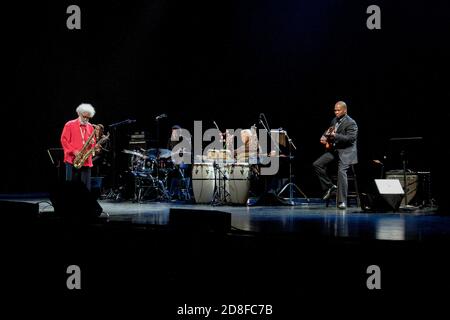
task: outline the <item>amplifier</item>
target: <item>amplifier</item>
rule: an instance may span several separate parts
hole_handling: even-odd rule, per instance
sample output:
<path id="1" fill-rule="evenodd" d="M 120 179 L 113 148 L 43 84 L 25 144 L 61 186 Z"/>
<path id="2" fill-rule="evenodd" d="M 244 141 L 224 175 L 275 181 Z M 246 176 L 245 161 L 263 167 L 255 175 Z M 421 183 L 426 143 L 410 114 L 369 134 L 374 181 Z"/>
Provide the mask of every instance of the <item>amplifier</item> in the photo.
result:
<path id="1" fill-rule="evenodd" d="M 409 204 L 415 197 L 417 193 L 418 189 L 419 178 L 418 174 L 409 172 L 406 173 L 406 180 L 407 186 L 405 191 L 405 188 L 404 183 L 405 177 L 402 170 L 393 170 L 391 171 L 387 171 L 386 174 L 386 179 L 395 179 L 399 180 L 401 185 L 403 189 L 407 195 L 407 203 Z"/>
<path id="2" fill-rule="evenodd" d="M 147 141 L 145 132 L 134 132 L 134 134 L 131 134 L 130 137 L 129 143 L 129 147 L 131 150 L 135 150 L 140 148 L 145 149 L 147 149 Z"/>

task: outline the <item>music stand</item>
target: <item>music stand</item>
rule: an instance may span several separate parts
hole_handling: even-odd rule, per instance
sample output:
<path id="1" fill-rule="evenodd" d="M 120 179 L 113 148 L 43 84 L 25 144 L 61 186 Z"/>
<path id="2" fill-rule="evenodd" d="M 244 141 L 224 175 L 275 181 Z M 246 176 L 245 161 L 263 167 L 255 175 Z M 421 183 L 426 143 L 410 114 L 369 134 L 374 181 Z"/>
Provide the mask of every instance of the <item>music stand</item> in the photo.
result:
<path id="1" fill-rule="evenodd" d="M 407 156 L 406 149 L 410 146 L 422 141 L 424 137 L 399 137 L 397 138 L 391 138 L 390 137 L 389 142 L 394 143 L 398 143 L 400 146 L 400 153 L 399 153 L 401 158 L 403 169 L 404 194 L 404 205 L 406 209 L 408 206 L 408 190 L 406 170 L 407 160 Z"/>
<path id="2" fill-rule="evenodd" d="M 46 150 L 52 164 L 56 169 L 57 171 L 57 177 L 58 181 L 62 181 L 61 178 L 61 172 L 64 162 L 64 155 L 63 148 L 49 148 Z"/>

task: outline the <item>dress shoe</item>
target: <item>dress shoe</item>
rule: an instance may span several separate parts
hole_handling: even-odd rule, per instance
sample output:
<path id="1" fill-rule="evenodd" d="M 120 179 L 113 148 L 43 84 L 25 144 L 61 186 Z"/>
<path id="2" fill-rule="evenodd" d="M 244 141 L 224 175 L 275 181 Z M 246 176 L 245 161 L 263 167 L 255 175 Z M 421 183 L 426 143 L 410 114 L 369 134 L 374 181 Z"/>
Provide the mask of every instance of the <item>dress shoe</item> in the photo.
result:
<path id="1" fill-rule="evenodd" d="M 346 205 L 345 202 L 341 202 L 338 206 L 338 208 L 343 210 L 346 209 Z"/>
<path id="2" fill-rule="evenodd" d="M 325 200 L 329 199 L 333 191 L 334 191 L 338 188 L 337 187 L 336 185 L 332 185 L 326 192 L 324 196 L 323 195 L 323 200 Z"/>

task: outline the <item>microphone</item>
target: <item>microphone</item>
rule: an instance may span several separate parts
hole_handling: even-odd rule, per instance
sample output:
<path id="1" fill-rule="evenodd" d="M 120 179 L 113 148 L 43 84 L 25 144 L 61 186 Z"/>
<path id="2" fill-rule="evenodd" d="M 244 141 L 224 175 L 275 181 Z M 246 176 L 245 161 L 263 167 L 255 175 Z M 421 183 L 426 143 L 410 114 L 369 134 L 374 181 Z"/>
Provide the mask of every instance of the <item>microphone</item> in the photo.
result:
<path id="1" fill-rule="evenodd" d="M 264 113 L 260 113 L 259 116 L 259 121 L 262 122 L 260 123 L 264 125 L 268 122 L 267 121 L 265 117 Z"/>
<path id="2" fill-rule="evenodd" d="M 161 118 L 166 118 L 167 116 L 167 114 L 162 114 L 158 116 L 154 119 L 156 120 L 163 119 Z"/>

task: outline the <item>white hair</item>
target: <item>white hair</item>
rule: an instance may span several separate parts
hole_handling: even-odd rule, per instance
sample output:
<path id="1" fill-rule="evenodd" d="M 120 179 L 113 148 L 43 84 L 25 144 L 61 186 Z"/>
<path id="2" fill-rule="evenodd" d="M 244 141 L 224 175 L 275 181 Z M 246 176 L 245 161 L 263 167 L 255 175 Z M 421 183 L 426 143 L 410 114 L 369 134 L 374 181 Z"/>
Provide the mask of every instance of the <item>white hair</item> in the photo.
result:
<path id="1" fill-rule="evenodd" d="M 76 109 L 77 114 L 80 115 L 86 112 L 90 114 L 90 117 L 93 117 L 95 114 L 95 110 L 91 104 L 81 103 Z"/>

